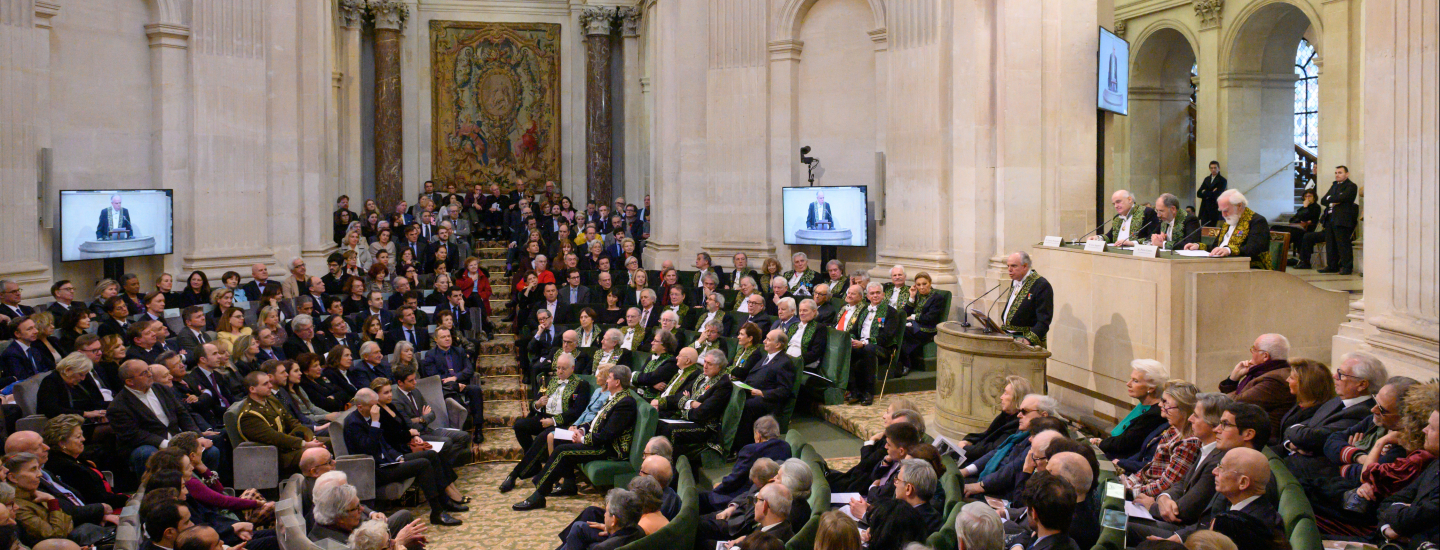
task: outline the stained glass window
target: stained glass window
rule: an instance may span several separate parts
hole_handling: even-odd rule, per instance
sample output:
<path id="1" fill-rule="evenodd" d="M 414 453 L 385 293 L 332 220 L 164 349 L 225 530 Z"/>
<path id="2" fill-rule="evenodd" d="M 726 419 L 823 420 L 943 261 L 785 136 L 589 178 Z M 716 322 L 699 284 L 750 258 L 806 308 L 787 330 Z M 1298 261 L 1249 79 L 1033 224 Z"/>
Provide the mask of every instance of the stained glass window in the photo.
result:
<path id="1" fill-rule="evenodd" d="M 1294 102 L 1294 142 L 1312 151 L 1318 149 L 1318 68 L 1315 62 L 1316 58 L 1315 48 L 1305 39 L 1301 39 L 1297 48 L 1294 71 L 1296 75 Z"/>

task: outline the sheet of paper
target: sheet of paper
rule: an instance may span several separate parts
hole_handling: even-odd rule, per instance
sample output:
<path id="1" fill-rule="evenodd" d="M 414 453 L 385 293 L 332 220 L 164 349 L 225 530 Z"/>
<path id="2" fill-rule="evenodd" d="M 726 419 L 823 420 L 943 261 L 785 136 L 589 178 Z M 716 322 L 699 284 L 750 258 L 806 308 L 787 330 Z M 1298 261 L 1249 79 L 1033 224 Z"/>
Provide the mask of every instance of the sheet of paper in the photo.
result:
<path id="1" fill-rule="evenodd" d="M 732 383 L 734 387 L 747 391 L 755 389 L 751 386 L 742 382 L 738 381 L 733 381 Z"/>
<path id="2" fill-rule="evenodd" d="M 1106 494 L 1107 498 L 1125 499 L 1125 490 L 1123 484 L 1112 482 L 1106 482 Z"/>
<path id="3" fill-rule="evenodd" d="M 438 441 L 426 441 L 432 446 L 432 450 L 438 453 L 442 450 L 444 446 L 444 442 Z"/>
<path id="4" fill-rule="evenodd" d="M 687 421 L 675 419 L 669 419 L 661 418 L 659 421 L 671 424 L 677 424 L 686 423 Z"/>
<path id="5" fill-rule="evenodd" d="M 574 434 L 571 430 L 565 429 L 557 429 L 553 431 L 554 440 L 558 442 L 563 441 L 569 441 L 573 440 Z"/>
<path id="6" fill-rule="evenodd" d="M 838 509 L 843 513 L 851 518 L 857 522 L 863 521 L 863 518 L 857 517 L 852 512 L 851 508 L 848 504 Z"/>
<path id="7" fill-rule="evenodd" d="M 1174 253 L 1185 257 L 1208 257 L 1210 253 L 1208 251 L 1196 250 L 1175 250 Z"/>
<path id="8" fill-rule="evenodd" d="M 860 498 L 860 493 L 831 493 L 831 505 L 848 505 L 851 501 L 852 498 Z"/>
<path id="9" fill-rule="evenodd" d="M 1126 501 L 1125 506 L 1125 511 L 1127 516 L 1137 518 L 1150 520 L 1154 519 L 1147 509 L 1140 506 L 1131 501 Z"/>

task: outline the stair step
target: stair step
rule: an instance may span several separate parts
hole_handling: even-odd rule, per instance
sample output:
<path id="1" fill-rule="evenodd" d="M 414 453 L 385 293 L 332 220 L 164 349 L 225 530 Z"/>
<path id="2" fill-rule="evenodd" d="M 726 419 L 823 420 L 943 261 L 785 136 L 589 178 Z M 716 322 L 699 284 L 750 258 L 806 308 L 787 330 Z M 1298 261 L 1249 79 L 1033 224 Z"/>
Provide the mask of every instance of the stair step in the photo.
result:
<path id="1" fill-rule="evenodd" d="M 513 356 L 514 344 L 515 335 L 507 333 L 496 333 L 490 340 L 480 343 L 479 352 L 479 356 L 508 355 Z M 502 340 L 502 336 L 508 338 Z"/>
<path id="2" fill-rule="evenodd" d="M 485 377 L 508 376 L 517 376 L 521 374 L 519 367 L 512 358 L 508 364 L 504 363 L 497 364 L 493 363 L 487 364 L 477 365 L 476 369 L 480 376 Z"/>
<path id="3" fill-rule="evenodd" d="M 514 435 L 513 429 L 505 427 L 483 429 L 486 441 L 478 446 L 479 450 L 475 454 L 475 462 L 518 461 L 523 457 L 524 451 L 520 446 Z"/>
<path id="4" fill-rule="evenodd" d="M 523 417 L 528 413 L 527 402 L 518 400 L 506 401 L 485 402 L 485 428 L 500 428 L 513 426 L 515 420 Z"/>
<path id="5" fill-rule="evenodd" d="M 494 401 L 517 400 L 525 400 L 528 395 L 519 375 L 504 375 L 484 378 L 483 392 L 486 403 Z"/>

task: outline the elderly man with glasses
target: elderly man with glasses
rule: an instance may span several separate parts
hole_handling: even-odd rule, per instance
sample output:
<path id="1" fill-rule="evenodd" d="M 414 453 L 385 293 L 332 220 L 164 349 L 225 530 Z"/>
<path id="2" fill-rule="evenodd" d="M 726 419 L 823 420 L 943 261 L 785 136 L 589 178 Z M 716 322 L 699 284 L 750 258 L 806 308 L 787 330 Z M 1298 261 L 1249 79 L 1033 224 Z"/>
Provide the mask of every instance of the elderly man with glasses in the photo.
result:
<path id="1" fill-rule="evenodd" d="M 1316 456 L 1323 454 L 1326 441 L 1331 434 L 1347 430 L 1372 414 L 1371 410 L 1375 404 L 1375 394 L 1381 389 L 1388 377 L 1386 367 L 1374 356 L 1361 352 L 1353 352 L 1345 356 L 1334 375 L 1337 396 L 1321 405 L 1312 417 L 1304 421 L 1284 428 L 1280 447 L 1275 451 L 1282 455 L 1297 454 Z"/>

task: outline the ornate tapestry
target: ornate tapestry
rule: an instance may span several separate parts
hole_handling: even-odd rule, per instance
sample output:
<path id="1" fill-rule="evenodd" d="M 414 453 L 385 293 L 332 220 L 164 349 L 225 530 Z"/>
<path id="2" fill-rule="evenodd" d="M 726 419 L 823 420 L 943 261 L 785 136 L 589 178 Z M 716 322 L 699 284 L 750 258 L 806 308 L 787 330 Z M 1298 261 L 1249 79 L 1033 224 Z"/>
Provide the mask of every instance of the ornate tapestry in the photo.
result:
<path id="1" fill-rule="evenodd" d="M 430 21 L 433 83 L 432 88 L 432 179 L 441 184 L 453 182 L 463 191 L 478 182 L 495 182 L 507 188 L 519 177 L 532 189 L 548 180 L 560 182 L 560 25 L 543 23 L 510 23 Z"/>

